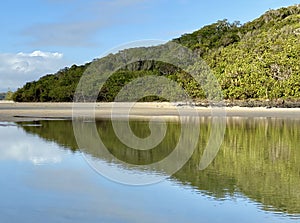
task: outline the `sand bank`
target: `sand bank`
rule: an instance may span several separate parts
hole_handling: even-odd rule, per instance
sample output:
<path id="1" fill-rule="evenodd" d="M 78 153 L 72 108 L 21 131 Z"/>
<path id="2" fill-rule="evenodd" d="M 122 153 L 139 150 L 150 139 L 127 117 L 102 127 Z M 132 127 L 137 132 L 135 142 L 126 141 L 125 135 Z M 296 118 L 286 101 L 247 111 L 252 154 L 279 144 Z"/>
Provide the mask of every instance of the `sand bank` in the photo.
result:
<path id="1" fill-rule="evenodd" d="M 0 121 L 16 122 L 19 121 L 29 121 L 47 119 L 72 119 L 73 109 L 74 103 L 22 103 L 0 102 Z M 188 115 L 198 115 L 206 117 L 214 115 L 216 110 L 210 107 L 194 107 L 181 103 L 154 103 L 136 103 L 130 111 L 130 117 L 135 118 L 164 117 L 177 117 L 181 114 Z M 277 108 L 255 107 L 250 108 L 244 107 L 226 107 L 221 113 L 226 115 L 228 117 L 260 117 L 283 118 L 300 118 L 300 108 Z M 75 114 L 82 112 L 88 112 L 95 106 L 95 117 L 100 119 L 103 118 L 110 118 L 113 106 L 116 116 L 121 118 L 127 116 L 127 111 L 130 106 L 128 103 L 99 103 L 95 104 L 76 104 L 76 110 Z"/>

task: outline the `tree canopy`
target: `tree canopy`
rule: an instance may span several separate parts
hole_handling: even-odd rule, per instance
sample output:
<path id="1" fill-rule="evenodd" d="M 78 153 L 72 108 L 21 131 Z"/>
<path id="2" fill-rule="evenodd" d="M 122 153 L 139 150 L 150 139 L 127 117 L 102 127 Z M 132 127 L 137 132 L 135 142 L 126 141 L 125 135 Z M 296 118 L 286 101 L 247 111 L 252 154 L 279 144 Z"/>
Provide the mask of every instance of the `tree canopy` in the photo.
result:
<path id="1" fill-rule="evenodd" d="M 187 47 L 200 54 L 220 83 L 224 98 L 229 100 L 258 99 L 295 99 L 300 97 L 300 4 L 276 10 L 270 10 L 255 20 L 242 24 L 238 21 L 230 22 L 225 19 L 206 26 L 192 33 L 183 35 L 171 41 Z M 21 102 L 65 102 L 72 101 L 76 87 L 84 72 L 91 63 L 80 66 L 74 65 L 69 68 L 65 68 L 54 74 L 47 75 L 36 81 L 27 83 L 13 94 L 13 100 Z M 140 61 L 146 66 L 134 65 L 120 69 L 108 80 L 99 93 L 98 101 L 113 101 L 119 90 L 133 79 L 143 76 L 158 75 L 166 77 L 179 83 L 194 100 L 201 100 L 205 98 L 203 91 L 197 82 L 189 75 L 181 70 L 159 62 L 154 62 L 150 67 L 148 62 Z M 113 54 L 95 61 L 104 62 L 108 65 L 115 62 Z M 139 49 L 128 49 L 120 53 L 138 54 Z M 143 100 L 164 100 L 157 97 L 150 97 Z"/>

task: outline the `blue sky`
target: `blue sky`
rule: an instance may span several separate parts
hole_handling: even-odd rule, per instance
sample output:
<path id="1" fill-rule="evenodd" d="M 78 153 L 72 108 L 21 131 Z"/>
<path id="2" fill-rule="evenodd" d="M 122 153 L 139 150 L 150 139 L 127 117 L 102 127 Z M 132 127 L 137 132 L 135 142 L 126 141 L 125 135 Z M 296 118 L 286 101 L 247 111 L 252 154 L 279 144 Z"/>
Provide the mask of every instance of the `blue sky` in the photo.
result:
<path id="1" fill-rule="evenodd" d="M 119 45 L 138 40 L 154 39 L 166 41 L 181 35 L 198 29 L 207 24 L 226 18 L 230 21 L 238 20 L 243 23 L 258 17 L 267 10 L 296 4 L 300 1 L 288 0 L 253 0 L 249 1 L 237 0 L 209 0 L 175 0 L 171 1 L 163 0 L 29 0 L 23 1 L 15 0 L 1 2 L 0 24 L 2 28 L 0 38 L 0 91 L 14 90 L 18 87 L 22 86 L 25 82 L 35 80 L 46 74 L 55 72 L 59 69 L 74 64 L 82 64 L 100 56 L 107 51 Z"/>

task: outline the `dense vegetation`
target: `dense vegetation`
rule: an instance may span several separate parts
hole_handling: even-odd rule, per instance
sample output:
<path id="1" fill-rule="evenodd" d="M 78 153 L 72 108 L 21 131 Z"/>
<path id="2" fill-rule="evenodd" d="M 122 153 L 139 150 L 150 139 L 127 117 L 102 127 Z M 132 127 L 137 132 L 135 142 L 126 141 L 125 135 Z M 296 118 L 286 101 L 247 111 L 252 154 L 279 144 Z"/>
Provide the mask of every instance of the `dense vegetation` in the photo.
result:
<path id="1" fill-rule="evenodd" d="M 2 92 L 4 93 L 0 93 L 0 100 L 13 100 L 13 94 L 15 93 L 10 90 L 9 89 L 6 93 Z"/>
<path id="2" fill-rule="evenodd" d="M 56 102 L 68 101 L 72 101 L 75 90 L 79 80 L 83 73 L 85 69 L 89 64 L 85 64 L 87 65 L 79 66 L 74 65 L 69 68 L 65 68 L 59 71 L 55 74 L 47 75 L 41 78 L 37 81 L 29 82 L 27 83 L 21 88 L 16 91 L 13 97 L 14 100 L 20 102 L 45 102 L 49 101 Z"/>
<path id="3" fill-rule="evenodd" d="M 199 53 L 212 70 L 221 85 L 224 98 L 229 100 L 244 99 L 295 99 L 300 98 L 300 4 L 291 7 L 271 10 L 255 20 L 242 25 L 238 22 L 231 23 L 226 20 L 216 22 L 190 34 L 186 34 L 172 41 L 179 43 Z M 81 76 L 91 63 L 80 66 L 74 66 L 61 70 L 55 74 L 44 76 L 40 80 L 28 83 L 16 91 L 13 97 L 14 101 L 31 101 L 35 102 L 56 101 L 72 101 L 76 87 Z M 113 101 L 119 90 L 126 84 L 137 77 L 148 75 L 157 75 L 164 76 L 180 83 L 196 101 L 206 97 L 197 82 L 184 72 L 171 66 L 155 62 L 152 66 L 131 66 L 136 69 L 123 68 L 116 72 L 107 82 L 99 94 L 98 101 Z M 113 61 L 114 54 L 94 61 L 102 62 Z M 137 48 L 124 51 L 128 54 L 138 53 Z M 151 97 L 143 100 L 163 100 L 157 97 Z M 147 60 L 140 63 L 148 64 Z"/>

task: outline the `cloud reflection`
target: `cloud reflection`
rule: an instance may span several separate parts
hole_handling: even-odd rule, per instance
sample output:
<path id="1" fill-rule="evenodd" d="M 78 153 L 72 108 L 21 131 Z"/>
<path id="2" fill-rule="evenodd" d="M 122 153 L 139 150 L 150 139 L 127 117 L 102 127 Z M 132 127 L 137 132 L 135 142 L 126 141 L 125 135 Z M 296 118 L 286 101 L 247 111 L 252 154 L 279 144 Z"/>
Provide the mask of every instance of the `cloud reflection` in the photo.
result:
<path id="1" fill-rule="evenodd" d="M 29 135 L 19 129 L 15 126 L 0 126 L 0 138 L 1 144 L 0 149 L 1 151 L 0 156 L 0 160 L 12 160 L 20 162 L 29 162 L 35 165 L 39 165 L 55 163 L 60 163 L 63 159 L 64 151 L 60 150 L 56 144 L 52 142 L 46 142 L 35 136 Z"/>

